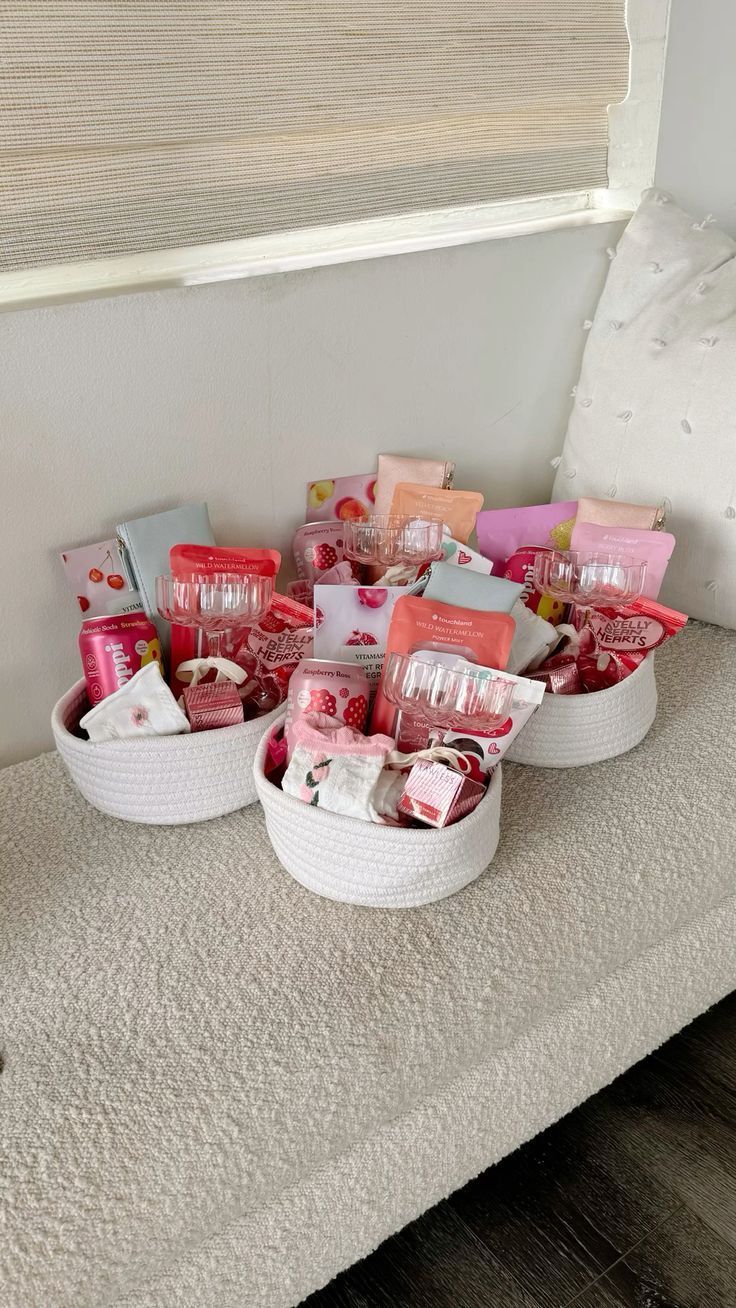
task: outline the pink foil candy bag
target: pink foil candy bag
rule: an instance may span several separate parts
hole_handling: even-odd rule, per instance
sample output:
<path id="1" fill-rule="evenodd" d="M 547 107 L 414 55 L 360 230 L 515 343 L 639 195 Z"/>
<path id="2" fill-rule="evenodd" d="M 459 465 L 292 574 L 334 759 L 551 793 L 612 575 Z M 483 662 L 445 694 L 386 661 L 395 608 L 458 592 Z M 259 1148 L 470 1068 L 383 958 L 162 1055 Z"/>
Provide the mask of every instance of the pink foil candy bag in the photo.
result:
<path id="1" fill-rule="evenodd" d="M 588 610 L 578 638 L 577 665 L 583 690 L 591 692 L 607 688 L 623 680 L 635 670 L 649 653 L 681 630 L 687 621 L 687 616 L 642 596 L 624 608 Z"/>
<path id="2" fill-rule="evenodd" d="M 501 576 L 506 562 L 521 546 L 529 546 L 567 549 L 570 545 L 570 536 L 577 508 L 577 501 L 531 506 L 526 506 L 507 509 L 487 509 L 478 513 L 476 521 L 477 538 L 481 554 L 492 562 L 494 572 Z"/>
<path id="3" fill-rule="evenodd" d="M 666 532 L 577 522 L 572 530 L 571 549 L 585 555 L 605 554 L 627 557 L 647 564 L 642 593 L 644 597 L 654 600 L 658 597 L 666 569 L 676 543 L 674 535 Z"/>

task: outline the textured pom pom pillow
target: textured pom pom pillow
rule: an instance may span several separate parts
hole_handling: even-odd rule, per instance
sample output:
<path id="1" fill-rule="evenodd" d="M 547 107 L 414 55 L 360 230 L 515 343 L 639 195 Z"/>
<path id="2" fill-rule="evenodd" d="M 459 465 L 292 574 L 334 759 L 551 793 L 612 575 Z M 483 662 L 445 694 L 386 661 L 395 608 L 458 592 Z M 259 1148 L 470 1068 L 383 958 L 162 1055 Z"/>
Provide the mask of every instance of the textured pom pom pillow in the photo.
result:
<path id="1" fill-rule="evenodd" d="M 588 339 L 568 430 L 552 496 L 555 501 L 590 495 L 643 503 L 666 502 L 668 526 L 678 543 L 659 598 L 691 616 L 736 628 L 736 242 L 708 222 L 698 222 L 661 192 L 649 191 L 621 238 Z"/>

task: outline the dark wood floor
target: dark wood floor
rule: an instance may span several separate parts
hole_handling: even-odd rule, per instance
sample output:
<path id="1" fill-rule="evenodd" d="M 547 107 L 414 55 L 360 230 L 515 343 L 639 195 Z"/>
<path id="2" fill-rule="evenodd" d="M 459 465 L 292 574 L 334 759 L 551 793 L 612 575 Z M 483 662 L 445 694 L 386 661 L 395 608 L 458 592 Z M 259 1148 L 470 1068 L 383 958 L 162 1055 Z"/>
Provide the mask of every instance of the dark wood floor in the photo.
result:
<path id="1" fill-rule="evenodd" d="M 303 1308 L 567 1308 L 736 1308 L 736 993 L 562 1121 L 420 1218 L 305 1303 Z"/>

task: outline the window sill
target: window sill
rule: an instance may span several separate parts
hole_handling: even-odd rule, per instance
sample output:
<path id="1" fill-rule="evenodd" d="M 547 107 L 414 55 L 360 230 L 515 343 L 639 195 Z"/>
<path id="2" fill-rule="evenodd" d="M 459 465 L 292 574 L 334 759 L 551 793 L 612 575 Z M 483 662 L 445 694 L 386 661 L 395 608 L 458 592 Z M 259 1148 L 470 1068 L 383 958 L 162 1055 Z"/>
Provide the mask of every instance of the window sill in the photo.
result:
<path id="1" fill-rule="evenodd" d="M 296 231 L 243 240 L 123 256 L 0 274 L 0 309 L 10 310 L 155 289 L 189 286 L 493 240 L 510 238 L 565 228 L 628 220 L 634 206 L 618 207 L 606 191 L 578 193 L 424 213 Z"/>

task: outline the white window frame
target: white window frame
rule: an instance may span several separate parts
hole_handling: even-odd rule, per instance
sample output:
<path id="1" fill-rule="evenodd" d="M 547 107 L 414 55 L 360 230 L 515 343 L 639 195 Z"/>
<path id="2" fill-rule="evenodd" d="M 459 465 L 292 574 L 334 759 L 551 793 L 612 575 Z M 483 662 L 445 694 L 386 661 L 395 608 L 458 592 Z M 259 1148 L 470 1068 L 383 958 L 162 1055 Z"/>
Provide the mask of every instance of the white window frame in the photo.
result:
<path id="1" fill-rule="evenodd" d="M 626 19 L 631 47 L 629 92 L 625 101 L 609 109 L 608 188 L 572 192 L 298 230 L 240 240 L 93 260 L 0 274 L 0 309 L 15 309 L 167 287 L 182 287 L 518 236 L 555 229 L 626 220 L 635 209 L 642 191 L 653 184 L 660 116 L 670 0 L 627 0 Z"/>

